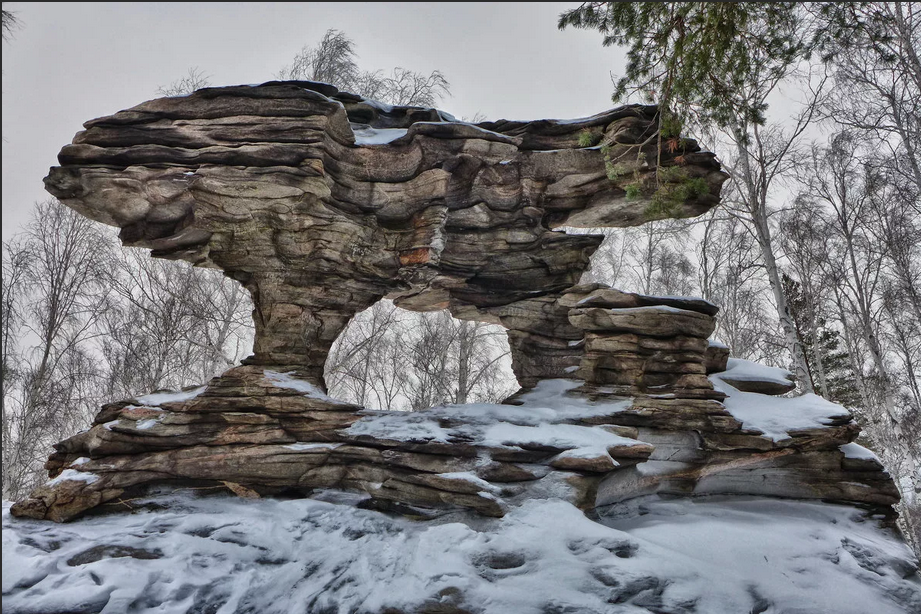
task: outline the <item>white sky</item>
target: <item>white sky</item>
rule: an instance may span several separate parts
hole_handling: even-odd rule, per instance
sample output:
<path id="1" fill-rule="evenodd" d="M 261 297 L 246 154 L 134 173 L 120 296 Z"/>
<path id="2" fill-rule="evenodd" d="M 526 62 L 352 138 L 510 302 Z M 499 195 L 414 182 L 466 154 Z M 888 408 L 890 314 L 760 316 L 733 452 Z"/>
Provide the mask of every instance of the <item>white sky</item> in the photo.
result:
<path id="1" fill-rule="evenodd" d="M 481 113 L 489 119 L 575 118 L 610 109 L 611 75 L 623 69 L 623 51 L 602 47 L 600 33 L 571 29 L 560 32 L 556 26 L 558 14 L 576 3 L 48 3 L 3 2 L 3 8 L 14 12 L 22 25 L 2 48 L 2 236 L 5 241 L 27 221 L 34 203 L 49 198 L 41 183 L 60 150 L 88 120 L 127 108 L 156 97 L 156 89 L 184 76 L 191 67 L 199 67 L 215 86 L 269 81 L 304 45 L 314 46 L 328 28 L 340 29 L 355 41 L 360 68 L 388 70 L 396 66 L 426 73 L 440 69 L 451 83 L 452 95 L 439 106 L 458 117 Z"/>

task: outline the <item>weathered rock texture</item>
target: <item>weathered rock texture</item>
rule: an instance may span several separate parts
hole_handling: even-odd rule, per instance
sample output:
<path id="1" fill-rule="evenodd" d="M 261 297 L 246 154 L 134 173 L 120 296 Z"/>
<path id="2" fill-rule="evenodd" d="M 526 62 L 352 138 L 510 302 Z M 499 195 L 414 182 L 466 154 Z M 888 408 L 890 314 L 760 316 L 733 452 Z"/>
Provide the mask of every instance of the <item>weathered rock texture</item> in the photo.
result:
<path id="1" fill-rule="evenodd" d="M 298 82 L 204 89 L 188 97 L 162 98 L 85 124 L 46 178 L 46 188 L 65 204 L 98 221 L 120 227 L 124 244 L 152 248 L 154 255 L 218 268 L 250 289 L 255 307 L 256 342 L 249 364 L 289 366 L 319 385 L 329 347 L 354 315 L 387 296 L 405 308 L 422 311 L 448 308 L 460 318 L 502 319 L 490 311 L 502 306 L 509 315 L 533 306 L 515 307 L 519 301 L 555 295 L 577 282 L 602 237 L 552 231 L 557 226 L 628 226 L 645 222 L 656 171 L 654 160 L 667 167 L 680 163 L 688 178 L 703 178 L 710 190 L 681 204 L 672 214 L 693 217 L 715 206 L 724 176 L 713 156 L 686 138 L 675 151 L 657 153 L 655 107 L 628 106 L 577 121 L 488 122 L 477 125 L 449 121 L 437 110 L 374 104 L 321 84 Z M 579 147 L 584 136 L 609 146 L 608 156 L 634 171 L 618 181 L 608 179 L 600 147 Z M 645 196 L 629 201 L 623 185 L 638 181 L 647 185 Z M 537 358 L 524 356 L 514 342 L 516 370 Z"/>
<path id="2" fill-rule="evenodd" d="M 187 97 L 158 99 L 86 124 L 46 179 L 47 188 L 64 203 L 92 218 L 119 227 L 125 244 L 153 248 L 153 255 L 221 269 L 250 289 L 255 305 L 255 355 L 195 392 L 164 397 L 157 395 L 106 405 L 92 428 L 58 444 L 46 467 L 54 480 L 14 507 L 13 514 L 64 521 L 94 506 L 131 496 L 147 485 L 164 483 L 220 485 L 244 496 L 335 487 L 366 493 L 368 505 L 423 515 L 436 508 L 460 507 L 499 517 L 511 502 L 541 493 L 565 496 L 585 509 L 652 492 L 729 492 L 832 499 L 886 505 L 898 500 L 896 489 L 878 464 L 853 463 L 839 448 L 857 436 L 857 428 L 846 414 L 778 442 L 745 427 L 727 411 L 707 374 L 725 370 L 728 351 L 708 344 L 717 307 L 699 299 L 649 297 L 577 282 L 602 238 L 554 231 L 559 226 L 630 226 L 648 220 L 657 160 L 707 184 L 668 212 L 676 216 L 695 216 L 716 205 L 724 176 L 713 156 L 685 138 L 674 151 L 658 151 L 655 108 L 631 106 L 572 121 L 460 123 L 435 110 L 379 105 L 318 83 L 277 83 L 206 89 Z M 446 407 L 414 414 L 367 412 L 324 396 L 322 371 L 329 348 L 353 315 L 385 297 L 413 311 L 449 309 L 456 317 L 500 324 L 508 330 L 515 374 L 526 392 L 543 380 L 566 378 L 576 381 L 559 398 L 581 398 L 581 410 L 540 418 L 509 405 L 506 416 L 484 416 Z M 608 178 L 601 144 L 609 157 L 631 170 Z M 643 183 L 640 199 L 627 199 L 626 182 Z M 526 403 L 527 394 L 518 394 L 507 403 Z"/>

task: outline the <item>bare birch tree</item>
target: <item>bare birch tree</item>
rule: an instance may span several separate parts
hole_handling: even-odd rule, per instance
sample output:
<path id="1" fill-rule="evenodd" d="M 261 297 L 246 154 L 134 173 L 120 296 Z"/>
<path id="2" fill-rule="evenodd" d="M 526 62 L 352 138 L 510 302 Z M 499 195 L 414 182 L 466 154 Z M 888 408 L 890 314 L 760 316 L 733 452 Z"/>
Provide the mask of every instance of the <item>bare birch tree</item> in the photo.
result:
<path id="1" fill-rule="evenodd" d="M 53 443 L 86 424 L 100 397 L 94 384 L 99 374 L 88 345 L 95 332 L 95 324 L 107 306 L 104 265 L 106 252 L 111 246 L 111 240 L 101 233 L 95 223 L 54 201 L 37 204 L 33 220 L 26 229 L 19 253 L 8 252 L 10 261 L 3 273 L 11 273 L 11 279 L 4 281 L 4 334 L 13 335 L 19 325 L 35 345 L 19 350 L 15 380 L 4 380 L 3 475 L 5 496 L 16 497 L 34 484 Z M 5 339 L 4 360 L 10 360 L 15 346 Z"/>
<path id="2" fill-rule="evenodd" d="M 210 86 L 210 77 L 197 67 L 193 67 L 188 70 L 186 75 L 166 86 L 159 86 L 156 93 L 161 96 L 181 96 L 190 94 L 199 89 Z"/>
<path id="3" fill-rule="evenodd" d="M 832 35 L 823 49 L 825 59 L 834 69 L 837 95 L 828 99 L 825 116 L 843 127 L 872 136 L 879 146 L 888 149 L 890 156 L 899 162 L 898 166 L 914 184 L 916 193 L 921 190 L 921 74 L 921 5 L 916 2 L 866 2 L 862 3 L 824 3 L 811 9 L 830 21 Z M 921 202 L 914 204 L 916 214 L 921 214 Z"/>
<path id="4" fill-rule="evenodd" d="M 282 80 L 307 80 L 332 84 L 342 90 L 357 94 L 366 98 L 396 105 L 434 107 L 442 97 L 450 95 L 450 85 L 441 71 L 435 70 L 428 75 L 396 66 L 387 76 L 381 70 L 365 71 L 359 68 L 355 43 L 343 32 L 330 28 L 315 47 L 306 46 L 296 55 L 291 64 L 282 68 L 276 76 Z"/>
<path id="5" fill-rule="evenodd" d="M 772 320 L 770 313 L 769 289 L 760 260 L 759 249 L 749 228 L 740 219 L 715 210 L 705 218 L 699 228 L 700 240 L 697 246 L 698 282 L 701 294 L 704 298 L 720 306 L 714 335 L 729 346 L 734 356 L 774 364 L 782 362 L 777 352 L 784 346 L 776 338 L 776 319 Z"/>

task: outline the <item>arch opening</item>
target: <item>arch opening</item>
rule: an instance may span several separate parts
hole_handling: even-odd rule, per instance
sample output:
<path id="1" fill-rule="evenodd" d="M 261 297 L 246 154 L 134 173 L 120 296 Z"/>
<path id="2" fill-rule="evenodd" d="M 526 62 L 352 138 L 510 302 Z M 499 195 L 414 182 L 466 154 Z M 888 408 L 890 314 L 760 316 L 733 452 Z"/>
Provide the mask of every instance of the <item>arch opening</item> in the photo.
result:
<path id="1" fill-rule="evenodd" d="M 556 228 L 572 235 L 597 235 L 605 238 L 590 256 L 588 265 L 582 273 L 579 284 L 599 283 L 628 292 L 634 292 L 651 296 L 697 296 L 703 294 L 699 286 L 697 265 L 694 253 L 696 249 L 692 223 L 681 219 L 652 220 L 640 226 L 605 228 L 581 228 L 568 226 Z"/>
<path id="2" fill-rule="evenodd" d="M 417 312 L 397 307 L 390 299 L 383 299 L 354 316 L 332 345 L 324 369 L 324 378 L 331 396 L 371 409 L 414 411 L 445 404 L 498 403 L 518 390 L 518 383 L 512 371 L 508 336 L 503 326 L 454 318 L 448 310 Z"/>

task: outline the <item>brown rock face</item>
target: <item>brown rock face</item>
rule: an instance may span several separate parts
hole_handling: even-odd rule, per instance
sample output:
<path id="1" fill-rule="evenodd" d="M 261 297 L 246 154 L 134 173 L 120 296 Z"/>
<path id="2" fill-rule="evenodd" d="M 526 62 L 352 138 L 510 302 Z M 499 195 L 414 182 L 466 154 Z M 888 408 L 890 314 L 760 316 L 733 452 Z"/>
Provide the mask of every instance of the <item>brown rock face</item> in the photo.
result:
<path id="1" fill-rule="evenodd" d="M 721 372 L 726 370 L 730 353 L 730 349 L 723 344 L 710 342 L 705 352 L 705 359 L 706 369 L 708 374 Z"/>
<path id="2" fill-rule="evenodd" d="M 648 221 L 657 186 L 655 162 L 681 170 L 668 176 L 697 186 L 685 200 L 668 204 L 669 216 L 693 217 L 716 205 L 724 176 L 713 156 L 685 138 L 676 152 L 657 151 L 656 108 L 631 105 L 579 120 L 462 124 L 434 109 L 384 106 L 318 83 L 274 82 L 256 86 L 206 88 L 186 97 L 158 99 L 85 124 L 45 180 L 48 191 L 88 217 L 119 227 L 124 244 L 152 248 L 153 255 L 221 269 L 252 292 L 256 333 L 254 355 L 200 389 L 173 395 L 152 395 L 104 406 L 92 428 L 60 443 L 46 465 L 53 480 L 13 507 L 12 514 L 63 521 L 95 506 L 137 495 L 151 484 L 193 484 L 230 490 L 244 497 L 332 488 L 360 493 L 371 507 L 424 515 L 436 508 L 464 508 L 495 517 L 526 496 L 563 496 L 585 508 L 652 492 L 729 492 L 847 500 L 888 506 L 898 495 L 882 468 L 853 462 L 839 448 L 858 434 L 849 416 L 778 442 L 745 428 L 725 407 L 706 374 L 725 369 L 728 353 L 707 346 L 718 307 L 699 299 L 645 296 L 577 282 L 602 237 L 553 231 L 560 226 L 632 226 Z M 496 409 L 435 408 L 422 413 L 370 412 L 326 397 L 322 375 L 329 348 L 353 315 L 385 297 L 410 310 L 450 310 L 457 318 L 501 324 L 508 330 L 514 372 L 524 390 Z M 541 381 L 561 378 L 576 381 L 544 383 L 557 395 L 543 405 Z M 614 162 L 630 170 L 609 178 L 605 168 Z M 627 199 L 627 183 L 640 185 L 640 198 Z M 646 462 L 665 469 L 638 470 Z"/>

